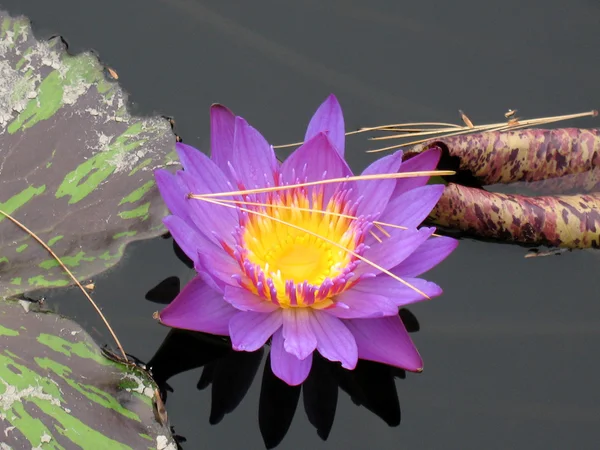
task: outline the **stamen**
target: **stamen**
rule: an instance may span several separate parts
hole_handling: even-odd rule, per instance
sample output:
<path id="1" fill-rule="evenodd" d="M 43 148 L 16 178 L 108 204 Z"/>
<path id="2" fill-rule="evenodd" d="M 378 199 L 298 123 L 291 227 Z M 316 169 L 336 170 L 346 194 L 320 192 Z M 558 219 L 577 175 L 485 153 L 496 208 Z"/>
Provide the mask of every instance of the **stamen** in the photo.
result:
<path id="1" fill-rule="evenodd" d="M 365 127 L 345 133 L 346 136 L 375 131 L 403 133 L 389 136 L 373 137 L 368 140 L 400 139 L 410 136 L 427 136 L 440 135 L 435 139 L 440 139 L 463 134 L 487 131 L 497 131 L 514 130 L 584 117 L 596 117 L 598 113 L 597 109 L 587 112 L 525 120 L 521 120 L 510 115 L 504 115 L 508 120 L 504 122 L 474 126 L 464 113 L 460 115 L 465 124 L 461 125 L 439 122 L 419 122 L 392 124 L 369 127 Z M 426 142 L 434 138 L 427 138 L 378 149 L 368 150 L 367 153 L 374 153 L 393 150 Z M 274 149 L 287 148 L 301 145 L 305 142 L 297 142 L 290 144 L 273 146 Z M 424 127 L 438 127 L 436 128 L 422 128 Z"/>
<path id="2" fill-rule="evenodd" d="M 371 230 L 370 229 L 369 234 L 380 243 L 384 242 Z"/>
<path id="3" fill-rule="evenodd" d="M 391 235 L 380 225 L 382 224 L 378 222 L 374 222 L 374 224 L 378 229 L 379 230 L 387 237 L 391 237 Z"/>
<path id="4" fill-rule="evenodd" d="M 373 140 L 400 139 L 410 136 L 428 135 L 426 136 L 439 135 L 435 139 L 441 139 L 453 136 L 478 132 L 515 130 L 539 125 L 543 125 L 561 121 L 584 117 L 597 116 L 599 111 L 595 110 L 586 112 L 567 115 L 555 116 L 534 119 L 522 120 L 511 118 L 506 122 L 475 126 L 471 123 L 465 122 L 464 126 L 453 125 L 457 131 L 446 128 L 430 129 L 423 129 L 419 130 L 415 133 L 411 133 L 406 129 L 392 129 L 387 126 L 377 127 L 370 129 L 363 129 L 370 131 L 398 131 L 404 133 L 388 136 L 369 138 Z M 423 143 L 435 138 L 430 137 L 383 148 L 370 150 L 366 153 L 373 153 L 398 149 Z M 393 127 L 399 127 L 403 125 L 399 124 Z M 404 124 L 407 125 L 415 125 L 413 124 Z"/>
<path id="5" fill-rule="evenodd" d="M 414 122 L 412 123 L 404 123 L 384 125 L 372 127 L 363 127 L 356 131 L 352 132 L 353 134 L 366 132 L 373 131 L 387 131 L 387 129 L 399 127 L 429 126 L 447 127 L 460 128 L 463 126 L 450 123 L 436 122 Z"/>
<path id="6" fill-rule="evenodd" d="M 359 218 L 352 214 L 346 214 L 323 210 L 318 209 L 306 208 L 276 204 L 235 200 L 219 199 L 219 202 L 226 203 L 232 203 L 250 206 L 259 206 L 273 208 L 303 212 L 309 212 L 320 213 L 324 215 L 334 216 L 354 220 L 358 220 Z M 385 229 L 381 228 L 384 226 L 405 230 L 410 228 L 409 227 L 378 221 L 371 222 L 387 237 L 392 237 Z M 431 237 L 442 237 L 441 235 L 433 233 Z M 190 197 L 194 199 L 202 200 L 205 198 Z M 370 234 L 374 234 L 371 231 Z M 373 236 L 377 239 L 375 235 Z"/>
<path id="7" fill-rule="evenodd" d="M 309 230 L 263 213 L 243 208 L 238 207 L 241 211 L 278 222 L 322 240 L 346 252 L 363 262 L 393 278 L 421 295 L 426 299 L 430 299 L 429 296 L 411 284 L 375 263 L 362 256 L 358 253 L 347 248 L 335 242 Z M 235 206 L 215 200 L 201 196 L 196 197 L 209 203 L 232 208 L 236 208 Z M 305 296 L 310 294 L 303 289 L 309 285 L 305 282 L 302 291 L 304 299 L 304 303 L 307 304 L 307 300 Z M 314 290 L 312 293 L 312 302 L 314 302 Z M 271 281 L 270 277 L 267 281 Z"/>
<path id="8" fill-rule="evenodd" d="M 379 180 L 384 179 L 396 179 L 425 176 L 427 177 L 434 176 L 448 176 L 455 175 L 456 171 L 444 170 L 433 170 L 431 171 L 422 171 L 406 172 L 382 174 L 364 175 L 353 176 L 329 179 L 279 186 L 251 189 L 247 189 L 236 191 L 205 194 L 188 194 L 188 198 L 200 199 L 220 197 L 237 196 L 242 196 L 250 194 L 262 193 L 280 191 L 312 186 L 318 186 L 326 184 L 354 181 Z"/>
<path id="9" fill-rule="evenodd" d="M 414 137 L 416 136 L 440 134 L 446 132 L 450 133 L 455 132 L 458 128 L 445 128 L 443 129 L 434 129 L 430 130 L 414 129 L 414 133 L 412 129 L 396 129 L 384 130 L 391 132 L 396 132 L 400 133 L 391 135 L 371 137 L 367 140 L 378 141 L 384 140 L 397 139 L 407 137 Z M 458 127 L 461 129 L 463 127 Z"/>
<path id="10" fill-rule="evenodd" d="M 403 125 L 424 126 L 428 125 L 441 126 L 456 127 L 460 127 L 459 125 L 443 123 L 435 122 L 416 122 L 418 123 L 406 124 L 397 124 L 378 126 L 366 128 L 361 128 L 357 130 L 346 132 L 345 136 L 353 135 L 370 131 L 381 131 L 385 130 L 390 127 L 403 126 Z M 302 145 L 305 141 L 295 142 L 295 143 L 272 146 L 273 149 L 277 149 L 293 147 Z"/>

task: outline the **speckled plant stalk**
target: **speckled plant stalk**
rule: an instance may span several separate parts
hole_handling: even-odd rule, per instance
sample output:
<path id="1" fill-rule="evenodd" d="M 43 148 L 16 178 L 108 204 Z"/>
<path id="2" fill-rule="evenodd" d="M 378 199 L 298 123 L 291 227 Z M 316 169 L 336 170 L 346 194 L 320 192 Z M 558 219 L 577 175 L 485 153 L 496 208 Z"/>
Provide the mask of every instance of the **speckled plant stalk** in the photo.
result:
<path id="1" fill-rule="evenodd" d="M 437 225 L 460 230 L 471 235 L 529 245 L 543 245 L 567 248 L 581 248 L 598 247 L 600 243 L 600 142 L 600 131 L 596 129 L 565 128 L 552 130 L 540 129 L 527 129 L 501 132 L 495 131 L 443 138 L 412 148 L 417 152 L 434 147 L 440 147 L 452 157 L 459 158 L 459 170 L 470 172 L 476 180 L 484 186 L 501 183 L 525 182 L 530 191 L 564 195 L 542 196 L 506 195 L 450 183 L 430 216 L 431 220 Z"/>
<path id="2" fill-rule="evenodd" d="M 493 239 L 516 242 L 528 245 L 543 245 L 567 248 L 596 248 L 600 246 L 600 194 L 564 196 L 547 196 L 531 197 L 488 192 L 482 189 L 472 188 L 450 183 L 430 216 L 434 223 L 446 227 L 460 230 L 473 235 Z"/>
<path id="3" fill-rule="evenodd" d="M 587 173 L 600 167 L 600 130 L 594 129 L 562 128 L 564 129 L 527 129 L 499 132 L 487 132 L 443 138 L 423 145 L 424 149 L 440 146 L 452 156 L 460 158 L 460 169 L 468 171 L 483 185 L 490 185 L 498 183 L 511 183 L 519 181 L 531 182 Z M 578 177 L 579 187 L 583 191 L 592 191 L 599 187 L 598 178 Z"/>

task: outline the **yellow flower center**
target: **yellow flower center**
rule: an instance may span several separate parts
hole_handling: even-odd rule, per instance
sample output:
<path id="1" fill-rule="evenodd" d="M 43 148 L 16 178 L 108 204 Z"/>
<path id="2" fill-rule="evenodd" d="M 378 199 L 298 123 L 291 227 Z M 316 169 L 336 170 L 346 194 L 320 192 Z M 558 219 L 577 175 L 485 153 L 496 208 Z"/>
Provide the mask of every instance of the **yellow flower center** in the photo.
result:
<path id="1" fill-rule="evenodd" d="M 293 189 L 269 197 L 269 205 L 253 208 L 261 214 L 249 214 L 241 235 L 242 247 L 245 251 L 244 258 L 258 270 L 247 273 L 254 285 L 246 287 L 268 300 L 277 302 L 283 307 L 310 306 L 318 309 L 331 305 L 331 298 L 345 289 L 349 282 L 344 277 L 355 258 L 350 252 L 355 252 L 362 241 L 362 234 L 356 220 L 348 217 L 352 212 L 352 204 L 344 200 L 348 197 L 344 191 L 340 191 L 329 200 L 324 209 L 322 189 L 316 190 L 309 196 L 305 189 Z M 255 272 L 264 274 L 265 281 L 261 282 L 260 275 Z"/>

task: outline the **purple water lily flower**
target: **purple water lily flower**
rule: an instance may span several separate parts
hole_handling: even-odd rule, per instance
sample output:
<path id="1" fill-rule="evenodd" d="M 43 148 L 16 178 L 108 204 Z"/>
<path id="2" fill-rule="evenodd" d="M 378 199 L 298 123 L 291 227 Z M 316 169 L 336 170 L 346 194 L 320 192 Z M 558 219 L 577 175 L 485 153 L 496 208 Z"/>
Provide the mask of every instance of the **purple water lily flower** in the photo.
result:
<path id="1" fill-rule="evenodd" d="M 411 371 L 422 371 L 422 360 L 399 317 L 399 307 L 442 294 L 439 286 L 417 277 L 443 260 L 458 245 L 454 239 L 432 236 L 434 228 L 417 228 L 436 204 L 445 187 L 427 184 L 427 177 L 357 180 L 284 188 L 287 186 L 353 176 L 344 158 L 344 121 L 339 103 L 333 94 L 320 106 L 310 122 L 303 144 L 281 164 L 265 138 L 244 120 L 218 104 L 211 108 L 211 158 L 186 144 L 176 144 L 184 170 L 174 175 L 162 169 L 156 172 L 157 185 L 172 214 L 163 221 L 179 245 L 194 262 L 198 275 L 184 288 L 177 298 L 160 313 L 160 321 L 168 326 L 230 337 L 235 351 L 256 351 L 271 338 L 271 364 L 274 374 L 292 386 L 302 383 L 309 374 L 315 349 L 330 361 L 339 361 L 345 369 L 354 369 L 358 358 L 385 363 Z M 401 151 L 374 162 L 362 174 L 371 175 L 435 169 L 441 153 L 434 148 L 402 163 Z M 395 224 L 405 228 L 382 227 L 381 223 Z M 202 199 L 190 198 L 189 194 L 203 195 Z M 254 192 L 233 194 L 246 189 Z"/>

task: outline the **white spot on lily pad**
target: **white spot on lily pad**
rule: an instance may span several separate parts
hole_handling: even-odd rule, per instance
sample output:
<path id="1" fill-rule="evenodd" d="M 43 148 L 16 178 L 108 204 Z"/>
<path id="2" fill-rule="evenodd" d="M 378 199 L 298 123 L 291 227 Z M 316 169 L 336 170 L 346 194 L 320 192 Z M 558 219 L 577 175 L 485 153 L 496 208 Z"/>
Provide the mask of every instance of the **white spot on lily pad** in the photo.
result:
<path id="1" fill-rule="evenodd" d="M 36 81 L 35 77 L 27 76 L 19 71 L 12 68 L 7 61 L 0 60 L 0 128 L 4 133 L 4 127 L 15 118 L 17 114 L 25 108 L 33 91 L 35 93 L 35 87 Z"/>
<path id="2" fill-rule="evenodd" d="M 79 97 L 83 95 L 87 92 L 91 85 L 88 83 L 84 83 L 83 80 L 77 80 L 79 81 L 71 85 L 65 85 L 64 87 L 62 99 L 64 103 L 70 105 L 75 104 Z"/>
<path id="3" fill-rule="evenodd" d="M 32 450 L 42 450 L 47 447 L 42 444 L 45 444 L 51 442 L 52 438 L 52 436 L 48 435 L 45 431 L 44 433 L 40 438 L 40 445 L 32 448 Z"/>
<path id="4" fill-rule="evenodd" d="M 19 300 L 19 304 L 23 307 L 24 310 L 27 314 L 29 312 L 31 304 L 31 302 L 26 300 Z"/>
<path id="5" fill-rule="evenodd" d="M 176 450 L 177 448 L 174 442 L 169 442 L 169 440 L 167 437 L 163 435 L 159 435 L 156 439 L 156 446 L 157 450 Z"/>
<path id="6" fill-rule="evenodd" d="M 4 411 L 9 411 L 12 407 L 14 403 L 21 403 L 23 399 L 34 398 L 47 401 L 56 406 L 60 406 L 60 401 L 51 395 L 44 392 L 42 386 L 30 386 L 24 389 L 19 390 L 14 386 L 1 379 L 0 380 L 5 386 L 5 391 L 0 396 L 0 408 Z"/>
<path id="7" fill-rule="evenodd" d="M 133 381 L 138 384 L 136 387 L 130 388 L 125 389 L 130 392 L 136 392 L 140 394 L 144 395 L 152 399 L 154 394 L 154 389 L 151 387 L 146 385 L 141 377 L 131 373 L 128 373 L 123 375 L 122 379 L 128 379 Z"/>
<path id="8" fill-rule="evenodd" d="M 0 41 L 0 54 L 1 54 L 5 53 L 7 49 L 11 47 L 14 43 L 13 36 L 14 36 L 14 32 L 10 30 L 6 30 L 6 33 L 2 41 Z"/>

